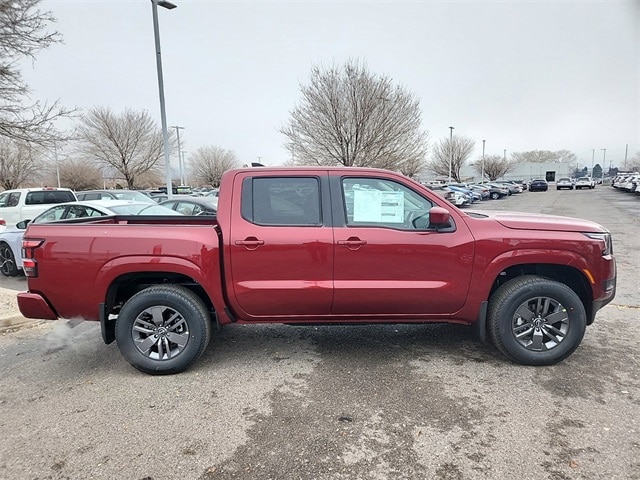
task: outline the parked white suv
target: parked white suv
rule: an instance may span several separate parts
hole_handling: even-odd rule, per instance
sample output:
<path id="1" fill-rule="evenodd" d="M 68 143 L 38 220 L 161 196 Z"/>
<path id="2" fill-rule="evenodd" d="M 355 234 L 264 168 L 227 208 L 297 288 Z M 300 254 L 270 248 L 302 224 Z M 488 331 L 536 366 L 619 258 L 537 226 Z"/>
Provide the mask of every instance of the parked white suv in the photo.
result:
<path id="1" fill-rule="evenodd" d="M 585 188 L 593 189 L 595 186 L 595 181 L 590 177 L 579 177 L 576 182 L 575 185 L 576 190 L 580 189 Z"/>
<path id="2" fill-rule="evenodd" d="M 0 216 L 5 222 L 7 228 L 13 227 L 20 221 L 33 218 L 43 212 L 53 204 L 68 202 L 78 200 L 72 190 L 65 188 L 60 188 L 46 187 L 44 188 L 28 188 L 7 190 L 0 193 Z"/>

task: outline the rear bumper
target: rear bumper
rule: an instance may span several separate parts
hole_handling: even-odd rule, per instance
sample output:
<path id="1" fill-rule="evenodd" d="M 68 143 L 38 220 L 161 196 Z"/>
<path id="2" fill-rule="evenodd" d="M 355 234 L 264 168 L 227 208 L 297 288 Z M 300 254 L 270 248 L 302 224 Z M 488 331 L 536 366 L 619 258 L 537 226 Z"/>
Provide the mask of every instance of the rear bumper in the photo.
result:
<path id="1" fill-rule="evenodd" d="M 20 292 L 17 296 L 17 301 L 19 309 L 22 315 L 27 318 L 37 319 L 54 320 L 58 319 L 58 315 L 53 310 L 49 304 L 40 294 L 28 292 Z"/>

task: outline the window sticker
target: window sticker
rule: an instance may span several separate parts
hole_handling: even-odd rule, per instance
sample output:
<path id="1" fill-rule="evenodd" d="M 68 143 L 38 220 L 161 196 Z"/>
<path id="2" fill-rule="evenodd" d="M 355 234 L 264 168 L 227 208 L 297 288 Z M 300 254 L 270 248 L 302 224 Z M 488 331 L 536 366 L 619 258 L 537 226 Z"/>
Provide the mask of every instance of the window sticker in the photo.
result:
<path id="1" fill-rule="evenodd" d="M 383 192 L 375 190 L 354 190 L 354 212 L 353 221 L 358 222 L 397 223 L 403 223 L 404 219 L 404 192 Z"/>

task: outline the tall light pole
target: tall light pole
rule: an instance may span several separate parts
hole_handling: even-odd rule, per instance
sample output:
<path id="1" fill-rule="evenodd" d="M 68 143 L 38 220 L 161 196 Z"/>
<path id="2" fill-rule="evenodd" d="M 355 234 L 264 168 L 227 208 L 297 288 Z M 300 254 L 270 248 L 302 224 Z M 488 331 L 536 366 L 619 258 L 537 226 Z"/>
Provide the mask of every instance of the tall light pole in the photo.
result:
<path id="1" fill-rule="evenodd" d="M 627 169 L 627 164 L 628 148 L 628 144 L 626 144 L 625 151 L 624 164 L 624 168 L 626 172 Z"/>
<path id="2" fill-rule="evenodd" d="M 160 6 L 164 8 L 171 9 L 176 8 L 176 5 L 166 0 L 151 0 L 154 32 L 156 55 L 157 72 L 158 80 L 161 120 L 163 141 L 163 145 L 165 161 L 165 169 L 167 192 L 168 199 L 171 199 L 173 191 L 172 186 L 172 180 L 170 158 L 165 105 L 161 55 L 160 40 L 158 18 L 158 12 L 157 7 Z"/>
<path id="3" fill-rule="evenodd" d="M 603 158 L 602 175 L 602 180 L 604 180 L 604 174 L 605 162 L 606 152 L 606 148 L 602 148 L 604 149 L 599 149 L 603 151 Z"/>
<path id="4" fill-rule="evenodd" d="M 452 133 L 455 127 L 451 126 L 449 127 L 450 131 L 450 138 L 449 151 L 450 149 L 449 156 L 449 170 L 448 183 L 451 183 L 452 177 L 452 166 L 453 148 L 452 137 Z"/>
<path id="5" fill-rule="evenodd" d="M 484 181 L 484 175 L 485 157 L 485 144 L 486 140 L 482 140 L 483 144 L 482 157 L 481 179 L 481 183 L 485 182 Z"/>
<path id="6" fill-rule="evenodd" d="M 184 129 L 184 127 L 178 126 L 176 126 L 178 125 L 170 127 L 176 129 L 177 136 L 178 150 L 178 155 L 180 174 L 180 179 L 181 185 L 185 185 L 185 179 L 183 166 L 183 162 L 181 156 L 181 148 L 179 132 L 180 129 Z"/>
<path id="7" fill-rule="evenodd" d="M 57 150 L 57 145 L 58 144 L 54 143 L 54 156 L 56 167 L 57 187 L 60 188 L 61 186 L 60 178 L 59 165 Z"/>
<path id="8" fill-rule="evenodd" d="M 182 164 L 184 171 L 183 185 L 188 185 L 189 183 L 187 173 L 186 163 L 185 154 L 188 152 L 184 151 L 181 151 L 182 157 Z"/>

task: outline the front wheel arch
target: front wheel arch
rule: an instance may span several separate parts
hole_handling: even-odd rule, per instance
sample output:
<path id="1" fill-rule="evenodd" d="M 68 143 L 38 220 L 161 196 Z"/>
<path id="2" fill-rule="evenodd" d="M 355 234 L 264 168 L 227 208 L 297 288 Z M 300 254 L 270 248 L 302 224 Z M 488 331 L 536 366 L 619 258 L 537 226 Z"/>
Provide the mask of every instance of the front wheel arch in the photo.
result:
<path id="1" fill-rule="evenodd" d="M 560 362 L 572 354 L 582 341 L 587 326 L 587 317 L 584 306 L 578 295 L 565 284 L 539 276 L 527 275 L 510 279 L 496 290 L 489 299 L 488 316 L 488 330 L 493 343 L 500 352 L 517 363 L 534 366 L 550 365 Z"/>

